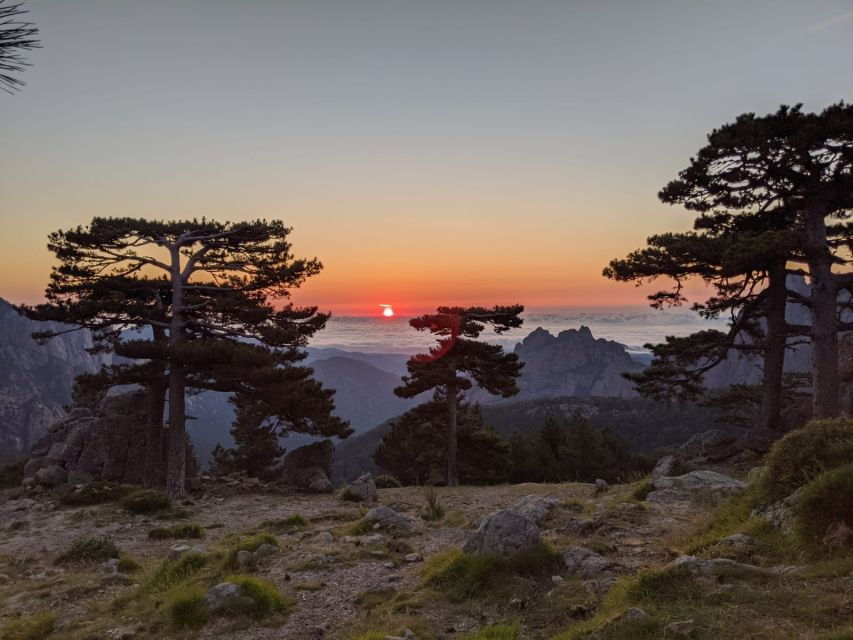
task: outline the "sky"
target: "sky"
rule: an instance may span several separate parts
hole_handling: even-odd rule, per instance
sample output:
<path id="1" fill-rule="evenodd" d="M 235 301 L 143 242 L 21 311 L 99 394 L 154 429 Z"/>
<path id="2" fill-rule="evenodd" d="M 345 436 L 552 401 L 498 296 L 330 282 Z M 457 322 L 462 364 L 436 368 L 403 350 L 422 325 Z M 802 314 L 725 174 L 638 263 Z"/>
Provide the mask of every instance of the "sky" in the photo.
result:
<path id="1" fill-rule="evenodd" d="M 39 27 L 43 48 L 28 55 L 33 66 L 20 76 L 28 83 L 17 95 L 0 94 L 0 297 L 16 302 L 39 301 L 53 261 L 45 245 L 48 232 L 87 223 L 94 216 L 138 216 L 148 218 L 282 219 L 292 226 L 295 254 L 322 260 L 325 270 L 295 294 L 295 300 L 340 314 L 380 314 L 382 302 L 408 314 L 443 304 L 522 303 L 533 309 L 643 306 L 648 290 L 605 280 L 600 273 L 608 261 L 641 246 L 649 234 L 688 229 L 693 217 L 683 209 L 661 204 L 655 196 L 701 146 L 708 132 L 744 112 L 765 113 L 799 101 L 810 111 L 853 96 L 853 0 L 280 0 L 146 0 L 26 0 L 30 19 Z"/>

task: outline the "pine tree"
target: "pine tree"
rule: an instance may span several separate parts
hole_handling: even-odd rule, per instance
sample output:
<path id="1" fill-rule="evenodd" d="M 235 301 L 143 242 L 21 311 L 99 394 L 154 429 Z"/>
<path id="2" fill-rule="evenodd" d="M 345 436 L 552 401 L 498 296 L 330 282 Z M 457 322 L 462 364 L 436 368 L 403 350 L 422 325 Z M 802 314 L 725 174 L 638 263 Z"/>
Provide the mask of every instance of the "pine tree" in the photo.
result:
<path id="1" fill-rule="evenodd" d="M 459 484 L 458 464 L 457 412 L 458 394 L 472 388 L 474 383 L 491 394 L 509 397 L 517 393 L 516 379 L 520 376 L 523 365 L 515 354 L 506 354 L 501 346 L 476 340 L 488 324 L 498 334 L 522 325 L 522 305 L 496 306 L 490 309 L 479 307 L 438 307 L 437 313 L 424 315 L 410 320 L 410 325 L 420 331 L 429 331 L 438 337 L 438 344 L 427 353 L 413 356 L 407 363 L 408 375 L 403 377 L 403 385 L 394 390 L 398 396 L 409 398 L 430 390 L 439 390 L 446 400 L 448 420 L 447 459 L 447 484 L 454 487 Z"/>
<path id="2" fill-rule="evenodd" d="M 168 431 L 167 492 L 173 496 L 183 496 L 185 480 L 185 397 L 187 389 L 208 389 L 241 393 L 246 400 L 254 393 L 257 404 L 269 407 L 272 394 L 268 386 L 285 380 L 306 388 L 305 370 L 294 372 L 296 382 L 273 369 L 290 367 L 302 357 L 296 349 L 324 325 L 328 316 L 317 312 L 316 307 L 295 307 L 287 301 L 290 291 L 321 270 L 320 261 L 293 258 L 288 237 L 291 230 L 278 220 L 225 223 L 203 220 L 166 222 L 126 218 L 94 218 L 89 226 L 51 234 L 48 246 L 60 261 L 51 274 L 46 305 L 23 310 L 36 319 L 52 319 L 95 330 L 98 343 L 132 359 L 160 364 L 167 383 L 168 407 Z M 293 414 L 294 429 L 347 428 L 341 422 L 323 421 L 315 410 L 332 405 L 328 395 L 310 406 L 311 419 L 301 415 L 283 399 L 275 400 L 276 410 Z M 126 327 L 149 327 L 152 338 L 122 341 L 121 334 Z M 246 341 L 254 341 L 270 355 L 246 348 Z M 253 385 L 242 384 L 238 378 L 252 370 Z"/>
<path id="3" fill-rule="evenodd" d="M 17 19 L 27 13 L 22 7 L 21 3 L 11 4 L 4 0 L 0 0 L 0 88 L 9 93 L 13 92 L 21 87 L 25 83 L 11 74 L 23 71 L 29 64 L 23 56 L 23 52 L 40 47 L 38 39 L 38 29 L 31 23 Z"/>

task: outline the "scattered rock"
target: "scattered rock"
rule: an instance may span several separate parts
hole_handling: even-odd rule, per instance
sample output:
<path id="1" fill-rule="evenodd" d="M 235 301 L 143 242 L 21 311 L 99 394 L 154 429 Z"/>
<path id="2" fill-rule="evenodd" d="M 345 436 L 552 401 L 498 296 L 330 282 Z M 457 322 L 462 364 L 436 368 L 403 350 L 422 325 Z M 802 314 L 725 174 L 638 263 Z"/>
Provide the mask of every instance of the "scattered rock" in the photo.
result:
<path id="1" fill-rule="evenodd" d="M 684 556 L 677 557 L 671 565 L 678 570 L 687 572 L 692 575 L 714 577 L 771 577 L 780 575 L 772 570 L 761 567 L 739 563 L 727 558 L 717 558 L 709 560 L 700 559 L 694 556 Z"/>
<path id="2" fill-rule="evenodd" d="M 35 474 L 35 481 L 40 485 L 46 487 L 53 487 L 61 485 L 65 483 L 68 477 L 68 472 L 57 464 L 53 464 L 40 469 Z"/>
<path id="3" fill-rule="evenodd" d="M 400 537 L 410 536 L 415 534 L 416 530 L 411 520 L 405 516 L 398 513 L 389 507 L 381 505 L 370 509 L 364 517 L 365 522 L 372 524 L 377 528 L 390 533 L 395 536 Z"/>
<path id="4" fill-rule="evenodd" d="M 609 486 L 605 479 L 595 479 L 595 489 L 596 493 L 601 493 L 607 490 Z"/>
<path id="5" fill-rule="evenodd" d="M 562 559 L 569 573 L 582 578 L 593 578 L 603 576 L 612 576 L 619 565 L 607 558 L 588 549 L 576 546 L 569 548 L 562 553 Z"/>
<path id="6" fill-rule="evenodd" d="M 172 547 L 169 554 L 169 559 L 174 560 L 191 550 L 190 546 L 185 544 L 181 544 Z"/>
<path id="7" fill-rule="evenodd" d="M 418 553 L 411 553 L 404 557 L 405 562 L 410 563 L 415 563 L 419 562 L 423 560 L 423 556 Z"/>
<path id="8" fill-rule="evenodd" d="M 636 607 L 632 607 L 623 612 L 613 620 L 616 622 L 639 621 L 649 618 L 648 614 L 643 610 Z"/>
<path id="9" fill-rule="evenodd" d="M 241 604 L 245 601 L 251 599 L 241 595 L 241 590 L 239 586 L 230 582 L 222 582 L 210 588 L 205 595 L 203 600 L 205 604 L 211 611 L 216 612 Z"/>
<path id="10" fill-rule="evenodd" d="M 240 568 L 244 568 L 252 566 L 255 562 L 255 557 L 254 553 L 248 550 L 239 550 L 236 557 L 237 563 Z"/>
<path id="11" fill-rule="evenodd" d="M 273 555 L 278 551 L 277 547 L 271 544 L 267 543 L 262 543 L 254 553 L 254 556 L 259 559 Z"/>
<path id="12" fill-rule="evenodd" d="M 101 568 L 103 572 L 109 574 L 113 574 L 118 573 L 118 567 L 119 559 L 113 558 L 108 560 L 101 564 Z"/>
<path id="13" fill-rule="evenodd" d="M 695 624 L 693 620 L 677 621 L 670 623 L 665 627 L 665 631 L 676 636 L 689 637 L 695 629 Z"/>
<path id="14" fill-rule="evenodd" d="M 560 505 L 560 501 L 555 498 L 538 496 L 539 495 L 532 494 L 523 497 L 508 509 L 533 521 L 537 526 L 547 517 L 551 509 L 556 506 Z"/>
<path id="15" fill-rule="evenodd" d="M 510 510 L 499 510 L 486 517 L 464 545 L 463 550 L 466 553 L 487 555 L 508 556 L 530 549 L 541 542 L 541 534 L 537 525 L 528 518 Z"/>
<path id="16" fill-rule="evenodd" d="M 281 476 L 284 482 L 300 489 L 316 493 L 327 493 L 332 491 L 332 484 L 330 480 L 332 464 L 334 460 L 334 445 L 330 439 L 325 439 L 296 449 L 284 456 L 281 465 Z"/>
<path id="17" fill-rule="evenodd" d="M 347 497 L 358 501 L 373 502 L 377 501 L 377 492 L 375 484 L 370 473 L 365 473 L 350 484 L 346 490 Z"/>

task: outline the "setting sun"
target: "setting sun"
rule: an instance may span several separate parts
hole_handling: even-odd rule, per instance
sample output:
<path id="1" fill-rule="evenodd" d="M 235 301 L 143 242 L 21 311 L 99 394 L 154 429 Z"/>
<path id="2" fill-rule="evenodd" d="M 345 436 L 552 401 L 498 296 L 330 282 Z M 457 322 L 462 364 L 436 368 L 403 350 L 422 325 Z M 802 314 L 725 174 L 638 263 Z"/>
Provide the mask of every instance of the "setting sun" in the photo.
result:
<path id="1" fill-rule="evenodd" d="M 382 315 L 385 317 L 393 317 L 395 314 L 393 309 L 391 305 L 387 304 L 380 304 L 379 306 L 383 308 Z"/>

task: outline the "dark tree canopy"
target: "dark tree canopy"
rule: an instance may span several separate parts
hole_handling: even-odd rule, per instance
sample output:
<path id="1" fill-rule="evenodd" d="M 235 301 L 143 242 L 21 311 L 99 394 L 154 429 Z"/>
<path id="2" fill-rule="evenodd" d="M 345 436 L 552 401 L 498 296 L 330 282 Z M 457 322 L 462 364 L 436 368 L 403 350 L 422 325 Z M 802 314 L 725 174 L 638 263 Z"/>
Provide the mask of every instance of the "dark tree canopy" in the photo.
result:
<path id="1" fill-rule="evenodd" d="M 0 88 L 10 94 L 26 84 L 14 75 L 24 71 L 29 64 L 22 53 L 39 47 L 38 29 L 31 23 L 19 19 L 28 12 L 22 8 L 24 3 L 14 4 L 8 0 L 0 0 Z"/>

